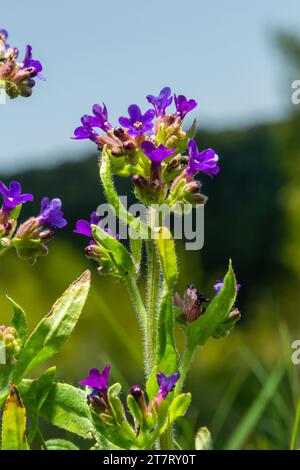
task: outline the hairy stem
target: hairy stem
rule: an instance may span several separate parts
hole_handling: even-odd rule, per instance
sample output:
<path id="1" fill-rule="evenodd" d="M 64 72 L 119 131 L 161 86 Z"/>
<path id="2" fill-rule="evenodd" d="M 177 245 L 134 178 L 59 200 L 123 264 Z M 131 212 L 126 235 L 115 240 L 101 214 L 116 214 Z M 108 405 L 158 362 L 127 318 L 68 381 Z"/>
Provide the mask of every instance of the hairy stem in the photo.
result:
<path id="1" fill-rule="evenodd" d="M 192 361 L 195 350 L 195 346 L 192 344 L 187 343 L 186 348 L 183 354 L 180 365 L 179 369 L 180 371 L 180 377 L 175 387 L 174 392 L 175 395 L 179 393 L 180 393 L 187 375 L 190 365 Z"/>
<path id="2" fill-rule="evenodd" d="M 142 329 L 145 348 L 144 353 L 144 358 L 145 362 L 146 372 L 147 374 L 147 370 L 149 362 L 149 350 L 147 342 L 147 313 L 134 276 L 132 274 L 128 273 L 126 277 L 126 282 L 130 297 L 135 309 L 139 323 Z"/>
<path id="3" fill-rule="evenodd" d="M 157 313 L 158 309 L 158 301 L 160 289 L 160 265 L 154 240 L 148 240 L 146 244 L 147 252 L 148 271 L 147 276 L 147 338 L 149 355 L 148 372 L 150 373 L 155 366 L 155 361 L 157 349 L 157 321 L 158 317 Z"/>
<path id="4" fill-rule="evenodd" d="M 161 435 L 160 440 L 160 449 L 163 450 L 172 450 L 174 449 L 173 442 L 173 429 L 171 425 L 167 428 L 167 429 L 165 433 Z"/>

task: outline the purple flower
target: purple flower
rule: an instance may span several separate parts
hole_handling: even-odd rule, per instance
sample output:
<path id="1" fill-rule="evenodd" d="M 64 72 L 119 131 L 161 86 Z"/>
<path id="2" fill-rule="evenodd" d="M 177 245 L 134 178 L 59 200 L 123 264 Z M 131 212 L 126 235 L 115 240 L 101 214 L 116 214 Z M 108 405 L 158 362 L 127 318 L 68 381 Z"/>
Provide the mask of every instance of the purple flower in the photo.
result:
<path id="1" fill-rule="evenodd" d="M 144 141 L 141 146 L 141 148 L 143 152 L 154 164 L 158 164 L 162 162 L 164 160 L 169 157 L 174 153 L 175 149 L 170 149 L 166 147 L 161 144 L 157 147 L 151 142 L 149 141 Z"/>
<path id="2" fill-rule="evenodd" d="M 34 68 L 37 74 L 38 78 L 42 79 L 40 80 L 45 80 L 45 79 L 41 72 L 42 72 L 43 68 L 41 62 L 37 60 L 34 60 L 32 56 L 32 46 L 27 44 L 24 60 L 22 64 L 22 68 L 24 69 L 29 68 Z"/>
<path id="3" fill-rule="evenodd" d="M 14 207 L 29 201 L 33 201 L 33 194 L 21 194 L 22 189 L 20 183 L 16 181 L 12 181 L 7 189 L 5 184 L 0 181 L 0 192 L 3 198 L 3 205 L 2 210 L 6 213 L 10 213 Z"/>
<path id="4" fill-rule="evenodd" d="M 84 220 L 78 220 L 76 223 L 76 227 L 74 231 L 75 233 L 84 235 L 92 239 L 93 237 L 91 225 L 97 225 L 100 221 L 101 218 L 94 212 L 93 212 L 90 217 L 90 221 Z"/>
<path id="5" fill-rule="evenodd" d="M 89 139 L 95 142 L 99 134 L 94 131 L 93 127 L 99 128 L 106 132 L 111 129 L 111 125 L 108 121 L 108 115 L 107 108 L 103 102 L 103 108 L 98 104 L 94 104 L 92 109 L 94 114 L 93 116 L 89 115 L 83 115 L 81 119 L 82 126 L 75 129 L 73 139 L 80 140 L 85 139 Z"/>
<path id="6" fill-rule="evenodd" d="M 173 389 L 180 376 L 179 372 L 174 373 L 169 376 L 167 376 L 162 372 L 158 372 L 156 378 L 157 376 L 157 381 L 159 388 L 158 392 L 157 397 L 160 400 L 164 400 L 167 396 Z"/>
<path id="7" fill-rule="evenodd" d="M 108 384 L 108 379 L 110 370 L 110 366 L 108 363 L 104 368 L 102 372 L 101 372 L 96 368 L 91 369 L 86 379 L 78 383 L 82 386 L 87 386 L 93 391 L 89 396 L 103 395 L 105 397 L 107 396 Z"/>
<path id="8" fill-rule="evenodd" d="M 174 99 L 177 112 L 177 115 L 182 119 L 192 110 L 197 106 L 197 102 L 193 99 L 187 100 L 185 96 L 183 95 L 179 95 L 178 97 L 174 94 Z"/>
<path id="9" fill-rule="evenodd" d="M 214 285 L 214 289 L 217 294 L 220 292 L 223 287 L 224 283 L 224 280 L 217 280 L 215 284 Z M 236 285 L 236 288 L 237 292 L 240 290 L 241 286 L 238 282 Z"/>
<path id="10" fill-rule="evenodd" d="M 189 151 L 189 160 L 188 165 L 186 169 L 188 176 L 193 176 L 196 172 L 201 171 L 211 176 L 216 174 L 221 170 L 217 165 L 219 158 L 216 153 L 212 149 L 208 149 L 201 152 L 198 151 L 195 140 L 191 139 L 188 143 Z"/>
<path id="11" fill-rule="evenodd" d="M 74 136 L 72 138 L 76 140 L 89 139 L 95 142 L 96 142 L 98 135 L 87 122 L 88 115 L 84 115 L 81 119 L 81 121 L 83 125 L 79 127 L 76 128 L 74 132 Z"/>
<path id="12" fill-rule="evenodd" d="M 108 121 L 108 114 L 107 109 L 105 104 L 103 102 L 103 108 L 98 104 L 94 104 L 93 108 L 92 108 L 94 115 L 95 116 L 88 116 L 90 120 L 90 123 L 91 127 L 98 127 L 105 131 L 106 133 L 112 127 L 110 123 Z"/>
<path id="13" fill-rule="evenodd" d="M 68 222 L 64 219 L 64 215 L 61 209 L 62 203 L 60 199 L 56 198 L 51 200 L 47 197 L 44 197 L 41 202 L 41 206 L 40 213 L 37 219 L 40 226 L 44 226 L 45 225 L 51 228 L 62 228 L 66 226 Z"/>
<path id="14" fill-rule="evenodd" d="M 140 108 L 136 104 L 131 104 L 128 109 L 129 118 L 125 117 L 120 117 L 119 120 L 120 125 L 128 129 L 128 133 L 131 135 L 136 135 L 138 136 L 148 131 L 152 130 L 153 126 L 152 122 L 155 115 L 154 111 L 149 109 L 143 115 Z"/>
<path id="15" fill-rule="evenodd" d="M 160 92 L 158 96 L 156 97 L 152 95 L 149 95 L 146 97 L 149 103 L 150 103 L 154 106 L 156 114 L 156 116 L 164 116 L 166 108 L 171 105 L 172 101 L 171 90 L 169 87 L 164 87 Z"/>

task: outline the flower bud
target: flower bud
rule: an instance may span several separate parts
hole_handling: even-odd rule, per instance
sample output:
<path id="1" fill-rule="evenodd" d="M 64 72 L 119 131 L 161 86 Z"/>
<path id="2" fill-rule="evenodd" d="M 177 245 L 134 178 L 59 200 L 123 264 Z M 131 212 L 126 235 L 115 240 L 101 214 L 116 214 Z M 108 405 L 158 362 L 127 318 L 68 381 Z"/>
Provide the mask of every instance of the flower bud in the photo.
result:
<path id="1" fill-rule="evenodd" d="M 146 416 L 148 412 L 144 392 L 139 385 L 133 385 L 130 389 L 130 393 L 134 398 L 141 411 L 143 416 L 145 417 Z"/>
<path id="2" fill-rule="evenodd" d="M 31 217 L 26 221 L 22 224 L 19 227 L 17 232 L 16 237 L 22 240 L 28 240 L 36 238 L 39 233 L 39 229 L 40 227 L 38 222 L 36 218 L 35 217 Z"/>
<path id="3" fill-rule="evenodd" d="M 0 339 L 4 344 L 6 355 L 8 359 L 14 359 L 14 357 L 18 355 L 21 350 L 21 342 L 17 335 L 15 328 L 11 327 L 6 327 L 2 324 L 0 327 Z"/>

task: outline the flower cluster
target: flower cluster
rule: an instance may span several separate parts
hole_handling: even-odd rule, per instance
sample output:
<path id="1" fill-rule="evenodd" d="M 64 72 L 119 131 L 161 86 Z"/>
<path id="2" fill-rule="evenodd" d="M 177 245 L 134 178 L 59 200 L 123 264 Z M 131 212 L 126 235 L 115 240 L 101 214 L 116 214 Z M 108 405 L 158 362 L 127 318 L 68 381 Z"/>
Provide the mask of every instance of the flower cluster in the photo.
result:
<path id="1" fill-rule="evenodd" d="M 32 89 L 34 86 L 36 77 L 42 80 L 45 80 L 42 74 L 43 67 L 40 61 L 32 58 L 32 45 L 27 45 L 23 61 L 18 61 L 19 51 L 16 47 L 12 47 L 7 43 L 8 33 L 5 29 L 0 28 L 0 88 L 5 88 L 7 95 L 11 98 L 15 98 L 19 96 L 28 97 L 32 94 Z"/>
<path id="2" fill-rule="evenodd" d="M 56 198 L 51 200 L 46 197 L 42 199 L 39 216 L 30 218 L 18 227 L 17 226 L 18 218 L 23 204 L 33 200 L 33 194 L 22 194 L 22 189 L 19 182 L 13 181 L 7 186 L 0 180 L 0 191 L 3 201 L 2 207 L 0 209 L 0 254 L 4 253 L 8 248 L 14 247 L 17 251 L 20 257 L 24 258 L 30 262 L 34 262 L 38 256 L 45 255 L 48 251 L 46 243 L 53 238 L 55 230 L 63 228 L 67 223 L 61 210 L 62 203 L 60 199 Z"/>
<path id="3" fill-rule="evenodd" d="M 219 171 L 217 154 L 210 148 L 200 152 L 193 137 L 195 129 L 195 124 L 187 132 L 183 128 L 184 118 L 198 105 L 194 99 L 188 99 L 183 95 L 173 96 L 170 87 L 164 87 L 157 96 L 147 95 L 147 101 L 152 107 L 144 111 L 136 104 L 131 104 L 128 108 L 128 116 L 120 116 L 119 121 L 119 126 L 114 127 L 109 121 L 107 107 L 96 104 L 92 107 L 93 114 L 81 116 L 81 126 L 75 129 L 73 138 L 77 140 L 88 139 L 96 143 L 100 151 L 107 151 L 110 155 L 111 164 L 113 172 L 124 176 L 132 175 L 135 191 L 139 200 L 146 204 L 167 202 L 170 206 L 183 203 L 202 204 L 206 203 L 206 197 L 201 194 L 201 184 L 193 178 L 199 171 L 211 176 L 216 175 Z M 173 102 L 176 107 L 172 113 L 169 108 Z M 183 154 L 188 148 L 188 155 Z"/>
<path id="4" fill-rule="evenodd" d="M 134 398 L 142 414 L 143 418 L 151 420 L 153 411 L 158 412 L 161 404 L 165 401 L 168 396 L 173 390 L 180 377 L 180 373 L 176 372 L 168 376 L 161 371 L 156 374 L 158 389 L 157 393 L 147 405 L 144 390 L 138 385 L 133 385 L 130 390 L 130 393 Z M 87 396 L 88 403 L 96 410 L 103 411 L 110 414 L 111 408 L 108 397 L 109 381 L 110 365 L 106 364 L 102 372 L 96 368 L 91 369 L 88 376 L 82 381 L 80 381 L 80 385 L 89 388 L 91 392 Z"/>

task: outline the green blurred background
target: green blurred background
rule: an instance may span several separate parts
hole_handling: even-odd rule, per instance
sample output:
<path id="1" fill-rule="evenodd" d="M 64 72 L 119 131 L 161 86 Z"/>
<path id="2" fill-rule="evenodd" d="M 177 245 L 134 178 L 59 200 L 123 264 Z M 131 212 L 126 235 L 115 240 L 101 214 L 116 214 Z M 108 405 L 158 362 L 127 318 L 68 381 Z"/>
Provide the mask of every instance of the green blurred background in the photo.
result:
<path id="1" fill-rule="evenodd" d="M 282 119 L 224 131 L 201 130 L 197 136 L 200 148 L 213 147 L 221 157 L 221 174 L 212 180 L 203 176 L 204 192 L 210 197 L 205 212 L 205 245 L 200 252 L 185 252 L 183 244 L 178 246 L 181 273 L 178 290 L 181 294 L 187 284 L 193 281 L 204 294 L 211 295 L 213 282 L 227 271 L 228 258 L 232 258 L 238 280 L 242 285 L 238 302 L 243 318 L 230 337 L 220 340 L 210 340 L 205 347 L 199 350 L 185 387 L 193 393 L 193 400 L 188 419 L 180 421 L 177 432 L 177 440 L 182 447 L 192 448 L 195 429 L 206 424 L 212 433 L 216 448 L 289 448 L 300 390 L 298 382 L 300 367 L 291 364 L 291 341 L 300 338 L 300 248 L 299 241 L 300 219 L 300 113 L 296 106 L 290 106 Z M 57 363 L 59 379 L 76 384 L 86 373 L 89 368 L 102 366 L 105 361 L 111 361 L 114 378 L 121 381 L 126 390 L 132 383 L 143 383 L 141 337 L 125 287 L 109 278 L 99 276 L 94 265 L 83 256 L 84 241 L 72 232 L 76 219 L 85 218 L 104 199 L 98 177 L 97 156 L 91 145 L 91 152 L 57 165 L 4 175 L 3 180 L 18 179 L 26 192 L 33 192 L 36 202 L 45 195 L 61 197 L 69 224 L 67 229 L 51 243 L 49 256 L 30 267 L 11 252 L 1 259 L 0 282 L 0 309 L 1 323 L 9 323 L 12 308 L 4 296 L 9 295 L 26 309 L 31 328 L 48 312 L 53 302 L 84 269 L 91 268 L 93 275 L 92 288 L 83 315 L 71 339 L 51 364 Z M 282 89 L 277 92 L 290 96 L 291 80 L 300 79 L 300 40 L 286 32 L 273 35 L 273 46 L 280 56 Z M 133 195 L 129 180 L 118 179 L 119 194 Z M 38 202 L 24 208 L 24 218 L 38 210 Z"/>

